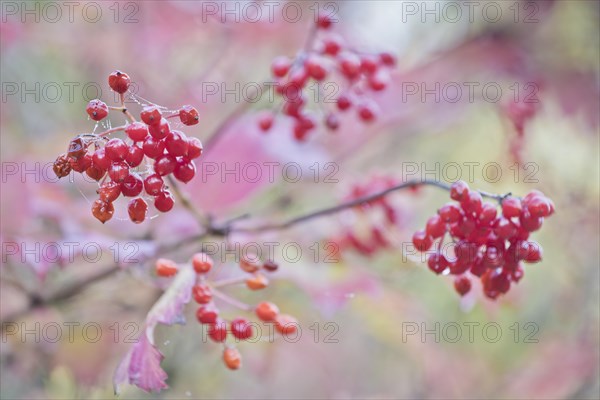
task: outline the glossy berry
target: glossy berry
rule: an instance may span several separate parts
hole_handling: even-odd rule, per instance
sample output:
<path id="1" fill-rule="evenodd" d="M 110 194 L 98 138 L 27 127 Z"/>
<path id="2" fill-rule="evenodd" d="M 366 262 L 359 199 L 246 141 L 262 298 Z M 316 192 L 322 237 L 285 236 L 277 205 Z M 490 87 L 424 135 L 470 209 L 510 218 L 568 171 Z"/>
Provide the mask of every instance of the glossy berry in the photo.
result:
<path id="1" fill-rule="evenodd" d="M 452 200 L 459 201 L 459 202 L 463 200 L 469 192 L 470 191 L 468 186 L 466 182 L 465 182 L 461 180 L 455 182 L 451 185 L 450 192 L 450 196 Z"/>
<path id="2" fill-rule="evenodd" d="M 188 148 L 186 157 L 191 160 L 200 157 L 202 153 L 203 147 L 201 142 L 199 138 L 193 137 L 188 137 Z"/>
<path id="3" fill-rule="evenodd" d="M 108 141 L 105 146 L 105 153 L 108 158 L 113 161 L 120 161 L 124 160 L 128 152 L 128 147 L 126 143 L 122 140 L 117 138 L 113 138 Z"/>
<path id="4" fill-rule="evenodd" d="M 247 279 L 246 282 L 247 287 L 251 290 L 259 290 L 263 289 L 268 286 L 269 282 L 267 278 L 263 275 L 259 273 L 257 273 L 252 277 Z"/>
<path id="5" fill-rule="evenodd" d="M 142 147 L 146 156 L 150 158 L 155 159 L 159 157 L 164 154 L 165 146 L 165 142 L 161 140 L 156 139 L 149 135 L 144 142 Z"/>
<path id="6" fill-rule="evenodd" d="M 94 217 L 104 224 L 107 221 L 111 219 L 114 213 L 114 207 L 112 203 L 99 199 L 93 203 L 92 208 L 92 213 Z"/>
<path id="7" fill-rule="evenodd" d="M 293 317 L 285 314 L 281 314 L 276 317 L 275 322 L 275 327 L 278 332 L 283 335 L 291 335 L 296 333 L 299 325 L 297 320 Z"/>
<path id="8" fill-rule="evenodd" d="M 436 252 L 429 255 L 427 261 L 429 269 L 435 273 L 438 274 L 442 273 L 448 266 L 449 264 L 444 255 L 439 253 L 440 252 Z"/>
<path id="9" fill-rule="evenodd" d="M 469 292 L 471 288 L 471 282 L 468 277 L 463 276 L 462 276 L 455 278 L 454 283 L 454 285 L 455 289 L 460 296 L 463 296 Z"/>
<path id="10" fill-rule="evenodd" d="M 250 273 L 254 273 L 260 269 L 260 261 L 257 255 L 255 254 L 246 254 L 248 255 L 243 255 L 240 260 L 240 268 L 246 272 Z"/>
<path id="11" fill-rule="evenodd" d="M 190 181 L 195 176 L 196 170 L 195 164 L 190 161 L 181 160 L 183 161 L 178 161 L 173 172 L 174 177 L 181 182 L 186 183 Z"/>
<path id="12" fill-rule="evenodd" d="M 204 253 L 195 253 L 192 258 L 192 264 L 195 271 L 200 274 L 204 274 L 209 272 L 212 268 L 214 264 L 213 260 L 208 254 Z"/>
<path id="13" fill-rule="evenodd" d="M 461 211 L 459 207 L 452 203 L 448 203 L 440 208 L 438 211 L 438 215 L 441 217 L 444 222 L 449 223 L 453 223 L 459 221 L 461 218 Z"/>
<path id="14" fill-rule="evenodd" d="M 238 370 L 241 366 L 241 355 L 237 349 L 230 347 L 225 347 L 223 354 L 223 362 L 228 368 L 232 370 Z"/>
<path id="15" fill-rule="evenodd" d="M 90 118 L 95 121 L 99 121 L 103 119 L 108 115 L 109 111 L 108 107 L 105 103 L 98 99 L 94 99 L 89 102 L 86 107 L 86 111 Z"/>
<path id="16" fill-rule="evenodd" d="M 92 160 L 92 164 L 96 166 L 105 170 L 109 169 L 112 163 L 110 159 L 106 156 L 105 149 L 106 148 L 100 148 L 93 153 Z"/>
<path id="17" fill-rule="evenodd" d="M 426 234 L 425 231 L 420 230 L 422 231 L 417 231 L 413 236 L 412 240 L 414 245 L 417 250 L 423 252 L 428 250 L 431 246 L 433 242 L 431 237 Z"/>
<path id="18" fill-rule="evenodd" d="M 139 166 L 142 162 L 144 158 L 144 152 L 142 148 L 136 145 L 131 145 L 128 149 L 127 156 L 126 154 L 125 160 L 128 165 L 133 168 Z"/>
<path id="19" fill-rule="evenodd" d="M 435 239 L 441 237 L 446 231 L 446 225 L 439 215 L 434 215 L 428 219 L 426 226 L 426 230 L 427 235 Z"/>
<path id="20" fill-rule="evenodd" d="M 232 335 L 236 338 L 241 340 L 245 340 L 249 338 L 253 335 L 253 328 L 247 319 L 239 317 L 231 321 L 231 325 L 230 327 Z"/>
<path id="21" fill-rule="evenodd" d="M 130 219 L 133 223 L 139 224 L 145 220 L 148 208 L 147 202 L 143 199 L 138 197 L 138 198 L 133 199 L 129 202 L 128 207 L 128 212 Z"/>
<path id="22" fill-rule="evenodd" d="M 88 153 L 77 159 L 70 159 L 70 164 L 73 171 L 77 172 L 82 173 L 86 170 L 92 165 L 93 159 Z"/>
<path id="23" fill-rule="evenodd" d="M 170 127 L 168 122 L 167 119 L 163 118 L 158 122 L 160 123 L 153 125 L 149 125 L 149 133 L 154 139 L 159 140 L 166 138 L 169 135 L 170 131 Z"/>
<path id="24" fill-rule="evenodd" d="M 100 181 L 105 175 L 107 171 L 93 165 L 93 162 L 92 165 L 86 169 L 85 173 L 86 172 L 87 176 L 96 181 Z"/>
<path id="25" fill-rule="evenodd" d="M 227 325 L 225 321 L 218 319 L 214 324 L 210 324 L 208 330 L 208 336 L 214 341 L 218 343 L 224 342 L 227 336 Z"/>
<path id="26" fill-rule="evenodd" d="M 279 267 L 277 263 L 272 260 L 266 260 L 263 265 L 263 269 L 264 269 L 269 272 L 273 272 L 277 270 Z"/>
<path id="27" fill-rule="evenodd" d="M 156 174 L 160 176 L 165 176 L 170 174 L 174 171 L 177 164 L 177 161 L 175 157 L 171 155 L 164 154 L 156 159 L 153 167 Z"/>
<path id="28" fill-rule="evenodd" d="M 289 72 L 292 62 L 288 57 L 280 56 L 275 58 L 272 62 L 271 67 L 272 74 L 276 77 L 281 78 L 285 76 Z"/>
<path id="29" fill-rule="evenodd" d="M 193 106 L 189 105 L 185 105 L 179 110 L 179 114 L 180 120 L 184 125 L 191 126 L 197 124 L 199 121 L 199 114 L 197 110 Z"/>
<path id="30" fill-rule="evenodd" d="M 525 231 L 532 232 L 538 230 L 542 225 L 543 221 L 543 217 L 536 217 L 532 215 L 527 211 L 524 211 L 519 218 L 520 225 Z"/>
<path id="31" fill-rule="evenodd" d="M 479 215 L 482 210 L 483 203 L 481 194 L 476 191 L 470 191 L 465 194 L 460 202 L 461 206 L 465 213 L 469 215 L 476 214 L 474 215 Z"/>
<path id="32" fill-rule="evenodd" d="M 210 287 L 206 285 L 198 284 L 193 287 L 192 292 L 195 301 L 200 304 L 206 304 L 212 302 L 212 291 Z"/>
<path id="33" fill-rule="evenodd" d="M 160 123 L 162 118 L 162 114 L 158 106 L 145 106 L 140 113 L 140 117 L 144 123 L 150 126 L 156 125 Z"/>
<path id="34" fill-rule="evenodd" d="M 209 304 L 199 307 L 196 313 L 197 320 L 203 324 L 212 324 L 216 323 L 218 316 L 218 311 L 214 305 Z"/>
<path id="35" fill-rule="evenodd" d="M 519 198 L 513 197 L 506 197 L 502 202 L 502 212 L 505 218 L 519 217 L 521 213 L 522 209 L 521 202 Z"/>
<path id="36" fill-rule="evenodd" d="M 128 175 L 129 177 L 129 166 L 124 162 L 115 162 L 108 168 L 108 173 L 111 179 L 116 182 L 123 182 Z"/>
<path id="37" fill-rule="evenodd" d="M 119 197 L 121 193 L 121 185 L 115 182 L 110 181 L 102 184 L 97 191 L 101 200 L 107 202 L 111 203 Z"/>
<path id="38" fill-rule="evenodd" d="M 137 142 L 144 141 L 149 134 L 147 125 L 140 122 L 133 122 L 126 127 L 125 132 L 132 141 Z"/>
<path id="39" fill-rule="evenodd" d="M 144 188 L 147 194 L 154 196 L 158 195 L 162 191 L 164 184 L 163 178 L 156 174 L 152 174 L 147 177 L 144 181 Z"/>
<path id="40" fill-rule="evenodd" d="M 129 87 L 131 82 L 129 77 L 126 73 L 116 70 L 109 75 L 108 80 L 109 85 L 111 89 L 118 93 L 122 94 L 127 91 Z"/>
<path id="41" fill-rule="evenodd" d="M 125 196 L 130 197 L 134 197 L 139 195 L 142 191 L 144 187 L 143 181 L 139 175 L 134 173 L 130 173 L 121 183 L 121 193 Z"/>
<path id="42" fill-rule="evenodd" d="M 161 212 L 166 212 L 170 211 L 173 207 L 174 203 L 173 197 L 169 191 L 164 190 L 158 194 L 155 198 L 154 205 L 157 210 Z"/>
<path id="43" fill-rule="evenodd" d="M 171 277 L 178 273 L 179 269 L 177 265 L 174 261 L 167 259 L 163 258 L 159 258 L 155 264 L 155 271 L 158 276 L 163 277 Z"/>
<path id="44" fill-rule="evenodd" d="M 188 151 L 188 141 L 186 136 L 182 131 L 174 130 L 166 137 L 165 142 L 167 152 L 171 155 L 177 157 L 186 155 Z"/>
<path id="45" fill-rule="evenodd" d="M 261 302 L 255 307 L 255 312 L 258 318 L 262 321 L 267 322 L 273 322 L 279 313 L 278 307 L 274 304 L 270 302 Z"/>

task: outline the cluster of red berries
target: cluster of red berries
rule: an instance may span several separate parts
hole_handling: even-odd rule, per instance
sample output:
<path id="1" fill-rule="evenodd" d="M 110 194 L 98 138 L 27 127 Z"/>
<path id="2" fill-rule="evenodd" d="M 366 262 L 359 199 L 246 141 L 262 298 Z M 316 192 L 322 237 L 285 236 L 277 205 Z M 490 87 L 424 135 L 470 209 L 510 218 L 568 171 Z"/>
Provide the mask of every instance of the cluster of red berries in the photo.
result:
<path id="1" fill-rule="evenodd" d="M 308 101 L 302 92 L 311 78 L 320 84 L 337 73 L 346 81 L 347 90 L 335 98 L 337 111 L 346 111 L 355 106 L 359 119 L 365 122 L 373 121 L 378 116 L 378 105 L 364 95 L 370 92 L 376 92 L 385 89 L 390 79 L 389 69 L 397 63 L 395 57 L 391 53 L 370 54 L 360 53 L 347 46 L 339 35 L 329 33 L 311 49 L 302 53 L 293 60 L 283 55 L 274 59 L 271 66 L 272 75 L 277 79 L 276 92 L 284 98 L 282 113 L 294 119 L 294 138 L 299 141 L 305 140 L 308 134 L 317 124 L 315 117 L 305 110 Z M 333 111 L 324 112 L 324 125 L 331 131 L 338 130 L 340 123 L 337 114 Z M 269 131 L 273 124 L 274 116 L 273 112 L 264 112 L 259 116 L 258 125 L 263 132 Z M 321 14 L 316 22 L 316 28 L 320 31 L 328 30 L 333 23 L 329 16 Z"/>
<path id="2" fill-rule="evenodd" d="M 390 197 L 383 196 L 373 200 L 362 203 L 352 209 L 353 214 L 352 218 L 344 218 L 345 222 L 349 220 L 348 227 L 336 241 L 341 251 L 351 249 L 365 256 L 371 256 L 380 251 L 392 247 L 392 240 L 388 237 L 390 231 L 395 231 L 400 218 L 400 212 L 396 204 L 392 202 Z M 355 183 L 351 188 L 348 194 L 344 197 L 344 201 L 351 201 L 366 197 L 383 191 L 395 186 L 399 183 L 397 179 L 388 175 L 374 175 L 367 181 L 363 183 Z"/>
<path id="3" fill-rule="evenodd" d="M 440 208 L 436 214 L 428 219 L 425 229 L 418 231 L 413 235 L 412 242 L 418 251 L 425 252 L 431 249 L 437 239 L 437 246 L 428 256 L 427 265 L 435 274 L 448 273 L 456 276 L 454 284 L 456 291 L 462 296 L 471 290 L 471 282 L 466 273 L 479 277 L 482 283 L 484 294 L 492 300 L 509 291 L 512 282 L 516 283 L 524 276 L 523 263 L 534 263 L 542 260 L 542 249 L 536 242 L 528 241 L 530 233 L 539 230 L 545 218 L 555 213 L 553 202 L 538 191 L 533 191 L 522 198 L 507 196 L 500 198 L 500 214 L 495 203 L 483 202 L 481 193 L 470 189 L 464 181 L 458 181 L 451 185 L 450 197 L 458 203 L 449 203 Z M 443 243 L 447 234 L 450 240 L 446 249 Z"/>
<path id="4" fill-rule="evenodd" d="M 226 340 L 230 334 L 235 340 L 246 340 L 252 338 L 255 334 L 253 324 L 247 319 L 243 317 L 237 317 L 231 320 L 222 318 L 213 300 L 213 293 L 218 292 L 218 288 L 226 284 L 243 283 L 251 290 L 259 290 L 268 286 L 269 281 L 262 271 L 273 272 L 278 269 L 278 265 L 270 260 L 261 263 L 256 255 L 248 255 L 241 258 L 239 266 L 247 275 L 242 278 L 228 281 L 210 281 L 206 276 L 213 268 L 214 263 L 211 257 L 204 253 L 196 253 L 192 258 L 191 263 L 197 275 L 197 281 L 192 290 L 193 299 L 200 305 L 196 313 L 197 320 L 208 327 L 208 337 L 215 342 L 224 344 L 223 360 L 226 366 L 231 369 L 238 369 L 241 365 L 241 356 L 238 350 L 232 344 L 225 345 Z M 298 323 L 291 315 L 281 314 L 276 304 L 264 301 L 253 307 L 249 307 L 262 322 L 273 324 L 276 331 L 282 335 L 292 335 L 297 331 Z M 156 272 L 159 277 L 172 277 L 179 271 L 176 263 L 167 259 L 159 259 L 156 263 Z"/>
<path id="5" fill-rule="evenodd" d="M 115 71 L 109 75 L 108 81 L 110 88 L 121 95 L 121 107 L 109 107 L 99 99 L 91 100 L 86 107 L 87 114 L 93 121 L 102 121 L 107 117 L 111 109 L 120 111 L 128 117 L 129 123 L 119 127 L 109 129 L 99 134 L 89 133 L 79 135 L 71 141 L 67 153 L 60 155 L 54 163 L 54 171 L 59 178 L 66 176 L 72 171 L 84 173 L 90 178 L 99 182 L 98 199 L 92 204 L 92 214 L 103 223 L 111 219 L 114 213 L 114 201 L 121 195 L 132 198 L 128 205 L 128 215 L 134 223 L 142 223 L 147 216 L 148 205 L 141 192 L 153 199 L 154 207 L 161 212 L 166 212 L 172 209 L 174 202 L 173 197 L 162 179 L 171 174 L 179 181 L 186 183 L 192 179 L 197 171 L 193 160 L 202 154 L 202 143 L 195 137 L 188 137 L 181 131 L 171 129 L 168 118 L 178 117 L 181 123 L 188 126 L 197 124 L 199 120 L 198 110 L 187 104 L 174 112 L 153 104 L 143 107 L 140 114 L 141 122 L 136 121 L 132 114 L 124 107 L 124 94 L 129 90 L 130 78 L 125 72 Z M 124 130 L 125 138 L 109 138 L 110 134 Z"/>

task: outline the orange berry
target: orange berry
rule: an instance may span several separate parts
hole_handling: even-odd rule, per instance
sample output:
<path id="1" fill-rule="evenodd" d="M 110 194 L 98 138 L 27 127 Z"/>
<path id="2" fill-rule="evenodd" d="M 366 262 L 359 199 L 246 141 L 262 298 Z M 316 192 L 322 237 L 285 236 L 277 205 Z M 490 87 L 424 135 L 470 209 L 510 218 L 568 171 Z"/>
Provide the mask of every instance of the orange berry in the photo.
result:
<path id="1" fill-rule="evenodd" d="M 212 299 L 212 291 L 210 287 L 206 285 L 195 285 L 192 290 L 192 293 L 194 298 L 197 303 L 201 304 L 205 304 L 209 303 Z"/>
<path id="2" fill-rule="evenodd" d="M 223 353 L 223 360 L 225 364 L 228 368 L 232 370 L 236 370 L 240 368 L 241 364 L 241 355 L 236 348 L 226 347 Z"/>
<path id="3" fill-rule="evenodd" d="M 258 290 L 263 289 L 268 286 L 269 281 L 268 280 L 265 276 L 259 273 L 257 273 L 252 277 L 246 280 L 246 284 L 249 289 L 252 290 Z"/>
<path id="4" fill-rule="evenodd" d="M 280 314 L 275 319 L 275 328 L 280 334 L 285 335 L 295 334 L 298 329 L 298 321 L 294 317 L 284 314 Z"/>
<path id="5" fill-rule="evenodd" d="M 165 277 L 170 277 L 175 275 L 178 271 L 178 266 L 174 261 L 162 258 L 161 258 L 156 261 L 155 269 L 158 276 Z"/>
<path id="6" fill-rule="evenodd" d="M 213 261 L 211 257 L 205 253 L 196 253 L 192 258 L 192 263 L 195 271 L 200 274 L 209 272 L 213 266 Z"/>
<path id="7" fill-rule="evenodd" d="M 274 321 L 279 313 L 278 307 L 274 304 L 270 302 L 262 302 L 255 307 L 255 312 L 259 319 L 265 322 L 269 322 Z"/>
<path id="8" fill-rule="evenodd" d="M 261 268 L 259 257 L 255 254 L 247 254 L 249 255 L 242 256 L 240 262 L 240 268 L 246 272 L 252 273 L 257 271 Z"/>

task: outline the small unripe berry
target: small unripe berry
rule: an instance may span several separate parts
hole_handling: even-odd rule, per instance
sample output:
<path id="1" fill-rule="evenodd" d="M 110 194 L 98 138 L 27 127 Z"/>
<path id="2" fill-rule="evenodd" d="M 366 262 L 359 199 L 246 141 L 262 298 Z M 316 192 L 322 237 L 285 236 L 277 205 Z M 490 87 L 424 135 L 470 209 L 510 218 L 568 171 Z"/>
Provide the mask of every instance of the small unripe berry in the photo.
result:
<path id="1" fill-rule="evenodd" d="M 109 85 L 111 89 L 118 93 L 122 94 L 126 92 L 130 85 L 130 80 L 129 76 L 125 73 L 118 70 L 116 70 L 109 75 L 108 80 Z"/>

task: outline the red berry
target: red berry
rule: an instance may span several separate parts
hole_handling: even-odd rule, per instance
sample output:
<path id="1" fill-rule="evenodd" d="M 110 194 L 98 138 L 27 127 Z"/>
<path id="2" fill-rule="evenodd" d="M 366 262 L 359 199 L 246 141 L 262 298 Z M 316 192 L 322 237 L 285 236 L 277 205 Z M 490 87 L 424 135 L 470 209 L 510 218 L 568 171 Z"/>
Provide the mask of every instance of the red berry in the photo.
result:
<path id="1" fill-rule="evenodd" d="M 471 288 L 471 281 L 465 276 L 460 276 L 456 278 L 455 277 L 454 284 L 455 289 L 459 295 L 463 296 L 469 292 Z"/>
<path id="2" fill-rule="evenodd" d="M 93 162 L 92 165 L 86 169 L 86 174 L 92 179 L 96 181 L 100 181 L 105 175 L 107 171 L 93 165 Z"/>
<path id="3" fill-rule="evenodd" d="M 202 285 L 198 284 L 193 287 L 192 292 L 194 298 L 197 303 L 202 304 L 206 304 L 211 302 L 212 300 L 212 291 L 210 287 L 206 285 Z"/>
<path id="4" fill-rule="evenodd" d="M 323 52 L 328 55 L 335 56 L 339 53 L 343 45 L 343 39 L 338 35 L 331 35 L 323 40 Z"/>
<path id="5" fill-rule="evenodd" d="M 109 75 L 108 80 L 109 85 L 111 89 L 118 93 L 122 94 L 126 92 L 130 85 L 130 80 L 129 76 L 125 73 L 118 70 L 116 70 Z"/>
<path id="6" fill-rule="evenodd" d="M 166 137 L 165 142 L 167 152 L 171 155 L 177 157 L 186 155 L 188 151 L 188 141 L 186 135 L 180 131 L 174 130 Z"/>
<path id="7" fill-rule="evenodd" d="M 247 319 L 239 317 L 231 321 L 231 331 L 232 335 L 238 339 L 243 340 L 250 338 L 253 334 L 253 328 Z"/>
<path id="8" fill-rule="evenodd" d="M 68 158 L 66 154 L 61 154 L 63 155 L 58 156 L 53 165 L 53 170 L 57 177 L 61 178 L 68 175 L 71 172 L 72 168 L 70 163 L 70 159 Z"/>
<path id="9" fill-rule="evenodd" d="M 287 75 L 292 64 L 291 60 L 287 57 L 283 56 L 280 56 L 275 58 L 272 62 L 271 67 L 272 74 L 276 77 L 281 78 Z"/>
<path id="10" fill-rule="evenodd" d="M 194 137 L 188 137 L 188 143 L 187 158 L 191 160 L 200 157 L 202 153 L 203 147 L 201 142 L 198 138 Z"/>
<path id="11" fill-rule="evenodd" d="M 476 214 L 474 215 L 479 215 L 482 210 L 482 197 L 480 193 L 476 191 L 470 191 L 465 194 L 460 202 L 462 208 L 466 214 L 471 215 Z"/>
<path id="12" fill-rule="evenodd" d="M 452 203 L 448 203 L 439 209 L 438 213 L 444 222 L 451 223 L 458 222 L 461 218 L 461 211 L 458 206 Z"/>
<path id="13" fill-rule="evenodd" d="M 175 169 L 177 162 L 176 158 L 172 155 L 164 154 L 156 159 L 154 165 L 154 169 L 155 173 L 161 176 L 165 176 L 172 173 Z"/>
<path id="14" fill-rule="evenodd" d="M 125 160 L 130 167 L 136 167 L 140 165 L 144 158 L 144 152 L 142 148 L 136 145 L 131 145 L 130 147 L 129 145 L 127 156 L 126 154 Z"/>
<path id="15" fill-rule="evenodd" d="M 111 165 L 111 160 L 106 156 L 105 149 L 101 148 L 97 150 L 93 153 L 92 160 L 93 165 L 100 168 L 104 170 L 108 170 L 109 169 Z"/>
<path id="16" fill-rule="evenodd" d="M 199 114 L 197 110 L 193 106 L 189 105 L 184 105 L 179 111 L 179 116 L 181 121 L 184 125 L 191 126 L 197 124 L 199 121 Z"/>
<path id="17" fill-rule="evenodd" d="M 449 265 L 449 264 L 444 255 L 440 254 L 438 251 L 429 255 L 427 260 L 428 266 L 431 270 L 437 274 L 442 273 Z"/>
<path id="18" fill-rule="evenodd" d="M 129 202 L 128 207 L 128 213 L 130 218 L 132 222 L 138 224 L 144 221 L 146 217 L 148 206 L 145 200 L 138 198 L 133 199 Z"/>
<path id="19" fill-rule="evenodd" d="M 512 238 L 516 235 L 517 231 L 517 227 L 509 220 L 503 217 L 499 217 L 501 218 L 497 219 L 494 225 L 494 232 L 499 238 L 504 239 L 508 239 Z"/>
<path id="20" fill-rule="evenodd" d="M 133 197 L 137 196 L 142 192 L 144 185 L 142 179 L 136 173 L 131 173 L 125 178 L 121 184 L 121 191 L 123 195 L 129 197 Z"/>
<path id="21" fill-rule="evenodd" d="M 276 317 L 275 322 L 275 327 L 278 332 L 283 335 L 289 335 L 294 334 L 297 332 L 299 325 L 297 320 L 293 317 L 285 314 L 281 314 Z"/>
<path id="22" fill-rule="evenodd" d="M 160 140 L 165 138 L 169 135 L 170 131 L 170 127 L 168 122 L 166 118 L 162 118 L 158 124 L 152 125 L 149 126 L 149 132 L 152 137 L 157 140 Z"/>
<path id="23" fill-rule="evenodd" d="M 270 272 L 274 272 L 275 271 L 279 268 L 278 264 L 271 260 L 267 260 L 263 265 L 263 267 L 266 271 Z"/>
<path id="24" fill-rule="evenodd" d="M 77 159 L 70 159 L 70 165 L 72 170 L 76 172 L 82 173 L 85 171 L 92 165 L 93 161 L 93 157 L 89 154 L 85 154 L 85 155 Z"/>
<path id="25" fill-rule="evenodd" d="M 160 176 L 156 174 L 152 174 L 147 177 L 144 181 L 144 186 L 145 190 L 148 195 L 155 196 L 159 194 L 162 190 L 164 185 L 164 181 Z"/>
<path id="26" fill-rule="evenodd" d="M 86 111 L 89 116 L 92 120 L 99 121 L 103 119 L 107 116 L 109 111 L 108 107 L 105 103 L 98 99 L 94 99 L 89 102 L 86 107 Z"/>
<path id="27" fill-rule="evenodd" d="M 178 180 L 185 183 L 189 182 L 195 176 L 196 170 L 195 164 L 191 161 L 187 161 L 185 160 L 178 161 L 175 168 L 173 172 L 174 177 Z"/>
<path id="28" fill-rule="evenodd" d="M 278 307 L 274 304 L 270 302 L 261 302 L 255 307 L 255 312 L 259 319 L 265 322 L 273 322 L 279 313 Z"/>
<path id="29" fill-rule="evenodd" d="M 542 260 L 542 248 L 538 243 L 534 242 L 521 241 L 518 245 L 517 250 L 517 258 L 524 261 L 529 263 L 533 263 L 538 262 Z"/>
<path id="30" fill-rule="evenodd" d="M 110 181 L 111 182 L 106 182 L 101 185 L 97 191 L 99 195 L 101 200 L 110 203 L 114 201 L 120 196 L 121 192 L 121 187 L 118 183 Z"/>
<path id="31" fill-rule="evenodd" d="M 223 359 L 224 363 L 228 368 L 232 370 L 238 370 L 241 366 L 241 355 L 237 349 L 229 347 L 225 347 L 223 354 Z"/>
<path id="32" fill-rule="evenodd" d="M 446 226 L 444 221 L 438 215 L 434 215 L 428 219 L 426 226 L 426 231 L 427 235 L 435 239 L 441 237 L 446 231 Z"/>
<path id="33" fill-rule="evenodd" d="M 468 265 L 472 264 L 476 258 L 478 253 L 478 246 L 468 241 L 464 240 L 460 240 L 454 247 L 454 251 L 456 256 L 456 264 Z"/>
<path id="34" fill-rule="evenodd" d="M 467 183 L 461 180 L 454 182 L 451 186 L 450 191 L 450 195 L 451 199 L 461 202 L 463 199 L 469 192 L 470 191 Z"/>
<path id="35" fill-rule="evenodd" d="M 524 211 L 520 216 L 519 220 L 522 228 L 528 232 L 532 232 L 538 230 L 542 225 L 543 221 L 543 217 L 536 217 L 532 215 L 527 211 Z"/>
<path id="36" fill-rule="evenodd" d="M 316 22 L 317 27 L 321 29 L 329 29 L 332 23 L 332 19 L 329 15 L 322 11 L 318 14 Z"/>
<path id="37" fill-rule="evenodd" d="M 258 124 L 261 131 L 266 132 L 270 130 L 273 124 L 274 118 L 273 119 L 273 114 L 270 112 L 264 112 L 259 116 L 258 120 Z"/>
<path id="38" fill-rule="evenodd" d="M 393 66 L 396 64 L 396 60 L 395 56 L 390 53 L 386 52 L 384 52 L 379 55 L 381 63 L 387 66 Z"/>
<path id="39" fill-rule="evenodd" d="M 431 246 L 433 242 L 431 237 L 426 234 L 425 231 L 420 230 L 420 231 L 415 232 L 412 239 L 414 245 L 417 250 L 423 252 L 427 251 Z"/>
<path id="40" fill-rule="evenodd" d="M 164 190 L 158 194 L 155 198 L 154 205 L 157 210 L 161 212 L 166 212 L 170 211 L 173 207 L 174 203 L 173 197 L 169 191 Z"/>
<path id="41" fill-rule="evenodd" d="M 371 101 L 366 101 L 359 104 L 357 108 L 360 119 L 367 122 L 373 121 L 376 117 L 378 113 L 378 108 L 377 104 Z"/>
<path id="42" fill-rule="evenodd" d="M 204 253 L 195 253 L 192 258 L 192 264 L 195 271 L 200 274 L 204 274 L 209 272 L 212 268 L 214 263 L 212 259 L 208 254 Z"/>
<path id="43" fill-rule="evenodd" d="M 113 181 L 121 183 L 129 174 L 129 166 L 124 162 L 113 162 L 108 171 L 109 176 Z"/>
<path id="44" fill-rule="evenodd" d="M 140 122 L 133 122 L 126 127 L 125 132 L 131 140 L 135 142 L 144 141 L 148 135 L 148 126 Z"/>
<path id="45" fill-rule="evenodd" d="M 512 271 L 511 276 L 512 280 L 516 283 L 517 283 L 521 280 L 524 275 L 524 271 L 522 266 L 520 264 Z"/>
<path id="46" fill-rule="evenodd" d="M 105 146 L 105 153 L 107 157 L 111 160 L 116 162 L 124 160 L 128 152 L 128 147 L 126 143 L 122 140 L 117 138 L 113 138 L 108 141 Z"/>
<path id="47" fill-rule="evenodd" d="M 481 213 L 479 214 L 478 221 L 481 226 L 491 226 L 495 220 L 497 215 L 497 209 L 495 205 L 487 202 L 483 204 Z"/>
<path id="48" fill-rule="evenodd" d="M 342 111 L 346 110 L 351 107 L 352 103 L 349 96 L 343 94 L 338 97 L 337 102 L 336 100 L 338 109 Z"/>
<path id="49" fill-rule="evenodd" d="M 94 217 L 104 224 L 107 221 L 111 219 L 114 213 L 114 207 L 112 203 L 99 199 L 97 199 L 92 206 L 92 213 Z"/>
<path id="50" fill-rule="evenodd" d="M 359 75 L 361 66 L 361 61 L 359 57 L 353 53 L 344 53 L 338 56 L 338 61 L 339 67 L 342 73 L 349 79 L 353 79 Z"/>
<path id="51" fill-rule="evenodd" d="M 338 129 L 339 127 L 339 120 L 335 114 L 331 113 L 329 113 L 326 118 L 325 121 L 325 125 L 328 129 L 333 131 Z"/>
<path id="52" fill-rule="evenodd" d="M 390 80 L 390 76 L 386 73 L 388 72 L 380 71 L 370 76 L 368 81 L 370 86 L 372 90 L 376 91 L 380 91 L 386 88 Z"/>
<path id="53" fill-rule="evenodd" d="M 224 342 L 227 336 L 227 326 L 225 321 L 219 319 L 213 324 L 209 325 L 208 332 L 209 337 L 214 341 L 218 343 Z"/>
<path id="54" fill-rule="evenodd" d="M 360 58 L 361 62 L 361 71 L 366 74 L 372 74 L 376 72 L 378 68 L 378 60 L 376 57 L 369 55 L 365 55 Z"/>
<path id="55" fill-rule="evenodd" d="M 150 126 L 156 125 L 160 123 L 162 118 L 162 114 L 160 110 L 157 106 L 145 106 L 141 112 L 140 117 L 144 123 Z"/>
<path id="56" fill-rule="evenodd" d="M 68 157 L 76 160 L 85 155 L 87 151 L 87 145 L 81 137 L 76 137 L 70 141 L 69 146 L 67 153 Z"/>
<path id="57" fill-rule="evenodd" d="M 318 81 L 322 80 L 326 77 L 328 72 L 323 60 L 318 56 L 314 54 L 309 55 L 304 64 L 307 72 L 312 78 Z"/>
<path id="58" fill-rule="evenodd" d="M 482 282 L 484 286 L 484 291 L 487 296 L 493 299 L 496 298 L 499 293 L 506 293 L 510 288 L 510 280 L 509 276 L 507 272 L 500 268 L 496 268 L 487 271 L 482 277 Z"/>
<path id="59" fill-rule="evenodd" d="M 205 324 L 215 324 L 217 320 L 218 316 L 218 310 L 211 304 L 210 304 L 199 307 L 196 313 L 196 316 L 199 322 Z"/>
<path id="60" fill-rule="evenodd" d="M 163 258 L 159 258 L 155 264 L 155 270 L 157 275 L 161 277 L 171 277 L 178 273 L 179 269 L 177 265 L 174 261 L 167 259 Z"/>
<path id="61" fill-rule="evenodd" d="M 150 158 L 155 159 L 163 155 L 165 148 L 165 142 L 161 140 L 156 139 L 149 135 L 144 142 L 142 147 L 146 156 Z"/>
<path id="62" fill-rule="evenodd" d="M 552 207 L 545 197 L 535 196 L 529 200 L 526 204 L 527 211 L 534 217 L 545 217 L 550 215 Z"/>
<path id="63" fill-rule="evenodd" d="M 505 218 L 519 217 L 521 213 L 522 209 L 521 202 L 518 198 L 514 197 L 506 197 L 502 202 L 502 212 Z"/>

